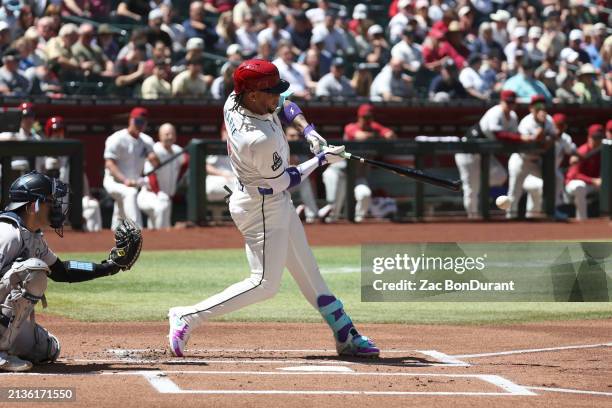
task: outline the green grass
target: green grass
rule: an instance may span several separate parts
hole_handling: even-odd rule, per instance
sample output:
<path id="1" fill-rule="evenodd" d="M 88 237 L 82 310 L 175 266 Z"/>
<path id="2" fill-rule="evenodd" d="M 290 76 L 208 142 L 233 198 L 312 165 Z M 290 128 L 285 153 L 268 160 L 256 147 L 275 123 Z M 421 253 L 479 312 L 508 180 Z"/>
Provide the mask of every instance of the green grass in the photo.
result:
<path id="1" fill-rule="evenodd" d="M 246 277 L 250 274 L 243 249 L 220 250 L 176 251 L 144 251 L 135 267 L 130 271 L 88 282 L 71 284 L 50 282 L 47 292 L 49 307 L 45 312 L 85 321 L 159 321 L 164 319 L 168 308 L 172 306 L 194 304 Z M 393 323 L 466 324 L 508 323 L 529 321 L 612 318 L 612 303 L 603 302 L 597 303 L 452 303 L 430 302 L 408 303 L 361 303 L 360 282 L 360 247 L 322 247 L 313 249 L 325 278 L 332 291 L 342 300 L 353 319 L 359 322 Z M 322 319 L 303 297 L 287 270 L 283 278 L 280 292 L 272 299 L 224 316 L 219 320 L 248 321 L 291 321 L 318 322 Z M 89 260 L 98 262 L 106 257 L 105 253 L 60 253 L 62 260 Z"/>

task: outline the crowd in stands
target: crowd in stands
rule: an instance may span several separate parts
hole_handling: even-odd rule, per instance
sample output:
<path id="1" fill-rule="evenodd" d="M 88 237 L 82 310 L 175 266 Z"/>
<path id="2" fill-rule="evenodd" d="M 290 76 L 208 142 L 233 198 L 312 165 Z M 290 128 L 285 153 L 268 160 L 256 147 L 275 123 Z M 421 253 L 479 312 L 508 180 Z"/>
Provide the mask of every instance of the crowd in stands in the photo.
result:
<path id="1" fill-rule="evenodd" d="M 575 103 L 605 103 L 612 94 L 612 15 L 604 0 L 547 0 L 527 1 L 505 0 L 409 0 L 375 1 L 369 3 L 292 0 L 216 0 L 194 1 L 144 0 L 105 1 L 85 0 L 2 0 L 0 8 L 0 95 L 28 96 L 107 95 L 153 99 L 178 97 L 223 99 L 232 91 L 232 72 L 243 59 L 255 57 L 274 61 L 284 79 L 290 81 L 295 98 L 304 100 L 360 97 L 374 101 L 400 101 L 416 98 L 445 102 L 456 98 L 495 101 L 504 88 L 516 92 L 519 102 L 528 102 L 534 94 L 544 94 L 548 102 Z"/>

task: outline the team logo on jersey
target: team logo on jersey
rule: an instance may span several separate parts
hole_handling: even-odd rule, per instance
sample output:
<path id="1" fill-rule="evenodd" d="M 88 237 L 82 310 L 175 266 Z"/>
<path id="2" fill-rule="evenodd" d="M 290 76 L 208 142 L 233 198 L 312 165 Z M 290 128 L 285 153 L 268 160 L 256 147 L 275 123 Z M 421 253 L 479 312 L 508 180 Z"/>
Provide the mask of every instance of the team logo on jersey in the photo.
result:
<path id="1" fill-rule="evenodd" d="M 282 165 L 282 160 L 280 156 L 277 152 L 274 152 L 273 155 L 273 163 L 271 167 L 273 171 L 275 171 L 279 169 Z"/>

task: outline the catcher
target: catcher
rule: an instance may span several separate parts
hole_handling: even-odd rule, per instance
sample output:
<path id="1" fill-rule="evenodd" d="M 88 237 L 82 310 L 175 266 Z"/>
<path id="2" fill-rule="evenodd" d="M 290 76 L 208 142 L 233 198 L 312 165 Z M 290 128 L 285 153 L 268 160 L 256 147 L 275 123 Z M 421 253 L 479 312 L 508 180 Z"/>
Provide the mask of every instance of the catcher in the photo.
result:
<path id="1" fill-rule="evenodd" d="M 122 270 L 130 269 L 139 256 L 142 244 L 141 232 L 132 221 L 125 220 L 115 232 L 116 245 L 110 252 L 108 259 L 98 263 L 71 261 L 62 261 L 49 249 L 40 229 L 50 225 L 59 235 L 63 237 L 63 226 L 68 210 L 63 200 L 68 195 L 68 185 L 59 180 L 33 171 L 15 180 L 9 190 L 9 203 L 4 212 L 0 212 L 0 371 L 27 371 L 35 364 L 55 362 L 60 354 L 60 343 L 57 338 L 35 322 L 34 307 L 40 301 L 46 308 L 45 293 L 48 278 L 60 282 L 79 282 L 115 274 Z"/>

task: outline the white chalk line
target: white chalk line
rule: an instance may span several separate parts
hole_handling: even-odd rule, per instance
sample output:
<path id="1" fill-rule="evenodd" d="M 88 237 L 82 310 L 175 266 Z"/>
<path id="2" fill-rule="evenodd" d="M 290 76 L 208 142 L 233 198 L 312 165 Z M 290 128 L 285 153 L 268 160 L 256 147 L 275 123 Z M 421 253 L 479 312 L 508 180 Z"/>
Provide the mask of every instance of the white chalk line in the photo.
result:
<path id="1" fill-rule="evenodd" d="M 612 396 L 612 392 L 602 392 L 598 391 L 580 390 L 572 389 L 558 388 L 550 387 L 530 386 L 526 386 L 525 388 L 534 390 L 554 392 L 565 393 L 583 394 L 603 396 Z"/>
<path id="2" fill-rule="evenodd" d="M 458 366 L 467 367 L 471 366 L 470 364 L 460 360 L 453 356 L 448 355 L 444 353 L 433 350 L 415 350 L 422 354 L 427 355 L 434 358 L 448 366 Z"/>
<path id="3" fill-rule="evenodd" d="M 220 353 L 224 352 L 233 353 L 261 353 L 265 352 L 278 353 L 324 353 L 332 355 L 337 355 L 337 351 L 334 349 L 270 349 L 248 348 L 211 348 L 209 349 L 188 349 L 189 352 L 202 353 Z M 164 349 L 137 349 L 111 348 L 105 350 L 106 352 L 121 355 L 121 354 L 140 353 L 149 352 L 162 353 L 168 350 Z M 412 350 L 404 349 L 402 350 L 391 349 L 387 350 L 381 350 L 381 353 L 387 354 L 390 353 L 413 353 L 418 350 Z"/>
<path id="4" fill-rule="evenodd" d="M 612 343 L 601 343 L 599 344 L 579 345 L 565 346 L 544 348 L 532 349 L 524 349 L 495 352 L 472 354 L 453 355 L 449 357 L 458 358 L 477 358 L 494 356 L 509 355 L 518 354 L 533 353 L 542 352 L 557 351 L 577 349 L 597 348 L 606 347 L 612 347 Z"/>

